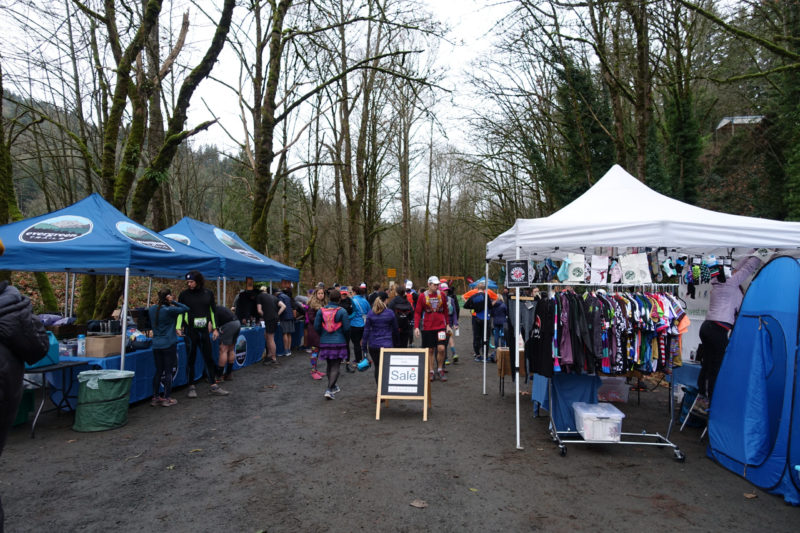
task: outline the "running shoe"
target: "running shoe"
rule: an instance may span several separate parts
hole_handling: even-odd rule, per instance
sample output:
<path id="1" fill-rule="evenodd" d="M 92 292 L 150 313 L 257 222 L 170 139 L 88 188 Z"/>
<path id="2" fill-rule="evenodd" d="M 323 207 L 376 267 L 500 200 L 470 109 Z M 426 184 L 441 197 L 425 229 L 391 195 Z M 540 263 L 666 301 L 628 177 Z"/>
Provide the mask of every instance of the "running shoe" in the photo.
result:
<path id="1" fill-rule="evenodd" d="M 448 380 L 448 379 L 445 373 L 444 369 L 439 369 L 439 371 L 438 372 L 440 381 L 445 382 Z"/>
<path id="2" fill-rule="evenodd" d="M 330 389 L 327 389 L 324 394 L 324 397 L 328 400 L 333 400 L 335 399 L 334 394 Z"/>
<path id="3" fill-rule="evenodd" d="M 341 389 L 337 383 L 331 390 L 332 393 L 335 394 L 341 392 Z"/>
<path id="4" fill-rule="evenodd" d="M 210 390 L 210 393 L 213 395 L 225 396 L 230 394 L 230 392 L 224 389 L 218 385 L 213 385 Z"/>
<path id="5" fill-rule="evenodd" d="M 196 387 L 192 384 L 189 388 L 187 395 L 188 398 L 197 398 L 198 396 L 196 391 Z"/>

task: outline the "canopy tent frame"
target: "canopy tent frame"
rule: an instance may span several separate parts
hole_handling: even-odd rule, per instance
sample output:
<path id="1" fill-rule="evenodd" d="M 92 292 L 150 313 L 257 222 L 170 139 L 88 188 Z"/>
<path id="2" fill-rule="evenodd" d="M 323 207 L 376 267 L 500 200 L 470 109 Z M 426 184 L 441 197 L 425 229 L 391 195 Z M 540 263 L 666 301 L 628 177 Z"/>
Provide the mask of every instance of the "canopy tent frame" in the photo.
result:
<path id="1" fill-rule="evenodd" d="M 487 280 L 489 261 L 513 254 L 519 260 L 521 255 L 562 257 L 570 252 L 584 253 L 588 247 L 633 248 L 665 248 L 673 252 L 690 255 L 714 253 L 734 255 L 735 251 L 763 247 L 790 250 L 796 255 L 800 249 L 800 223 L 778 221 L 720 213 L 693 206 L 657 193 L 629 174 L 620 165 L 614 165 L 608 172 L 580 197 L 550 216 L 536 219 L 517 219 L 513 226 L 486 244 Z M 514 341 L 515 360 L 517 367 L 517 399 L 516 403 L 517 449 L 521 449 L 519 428 L 520 420 L 519 398 L 520 362 L 518 340 L 520 336 L 519 313 L 517 308 Z M 621 196 L 626 197 L 626 208 L 608 212 L 596 208 L 602 205 L 616 205 L 612 202 Z M 518 304 L 520 289 L 516 289 Z M 742 251 L 738 258 L 748 254 Z M 484 331 L 484 346 L 487 341 Z"/>

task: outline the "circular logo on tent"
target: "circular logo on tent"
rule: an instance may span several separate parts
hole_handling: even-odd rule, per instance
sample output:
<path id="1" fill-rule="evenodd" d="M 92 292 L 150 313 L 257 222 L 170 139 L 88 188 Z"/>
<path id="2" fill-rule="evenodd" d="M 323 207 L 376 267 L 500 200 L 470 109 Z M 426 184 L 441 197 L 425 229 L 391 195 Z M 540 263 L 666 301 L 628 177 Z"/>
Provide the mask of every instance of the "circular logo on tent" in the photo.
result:
<path id="1" fill-rule="evenodd" d="M 576 267 L 572 269 L 572 277 L 575 278 L 582 278 L 584 274 L 583 269 L 579 267 Z"/>
<path id="2" fill-rule="evenodd" d="M 525 272 L 523 268 L 519 267 L 515 267 L 511 269 L 510 276 L 513 281 L 519 282 L 524 280 L 525 276 Z"/>
<path id="3" fill-rule="evenodd" d="M 624 278 L 627 282 L 631 282 L 635 281 L 636 277 L 636 273 L 632 270 L 626 270 L 624 273 Z"/>
<path id="4" fill-rule="evenodd" d="M 91 220 L 82 216 L 68 215 L 62 215 L 41 221 L 29 227 L 20 233 L 19 240 L 23 242 L 36 243 L 62 242 L 76 239 L 88 234 L 92 231 L 93 225 Z"/>
<path id="5" fill-rule="evenodd" d="M 263 262 L 263 260 L 255 254 L 250 251 L 239 242 L 219 228 L 214 228 L 214 234 L 221 243 L 237 253 L 252 260 Z"/>
<path id="6" fill-rule="evenodd" d="M 120 221 L 116 225 L 117 230 L 124 236 L 140 245 L 159 250 L 164 251 L 174 252 L 174 249 L 170 246 L 157 235 L 143 227 L 136 224 L 124 221 Z"/>
<path id="7" fill-rule="evenodd" d="M 182 234 L 174 233 L 170 233 L 168 234 L 164 234 L 164 236 L 188 246 L 191 245 L 191 240 L 186 236 Z"/>
<path id="8" fill-rule="evenodd" d="M 247 343 L 246 339 L 244 335 L 239 335 L 235 347 L 235 363 L 240 367 L 244 365 L 246 358 L 247 347 Z"/>

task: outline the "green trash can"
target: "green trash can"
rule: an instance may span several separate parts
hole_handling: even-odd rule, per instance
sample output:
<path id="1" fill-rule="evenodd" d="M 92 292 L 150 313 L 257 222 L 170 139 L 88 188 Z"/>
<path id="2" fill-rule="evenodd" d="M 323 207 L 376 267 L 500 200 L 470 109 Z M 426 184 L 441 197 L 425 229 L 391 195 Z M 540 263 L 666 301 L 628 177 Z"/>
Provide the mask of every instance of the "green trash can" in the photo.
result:
<path id="1" fill-rule="evenodd" d="M 73 430 L 81 432 L 103 431 L 120 427 L 127 423 L 130 392 L 134 372 L 121 370 L 91 370 L 78 373 L 79 390 Z"/>

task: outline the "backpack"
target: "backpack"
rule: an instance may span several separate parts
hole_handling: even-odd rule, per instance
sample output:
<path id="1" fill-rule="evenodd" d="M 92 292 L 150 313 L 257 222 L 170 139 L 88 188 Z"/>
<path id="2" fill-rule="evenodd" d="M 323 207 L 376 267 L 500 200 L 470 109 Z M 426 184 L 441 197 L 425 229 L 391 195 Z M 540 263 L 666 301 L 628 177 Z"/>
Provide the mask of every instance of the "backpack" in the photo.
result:
<path id="1" fill-rule="evenodd" d="M 323 307 L 319 309 L 322 314 L 322 325 L 324 330 L 330 333 L 332 333 L 339 329 L 343 324 L 340 322 L 336 322 L 335 319 L 336 314 L 340 308 L 335 308 Z"/>
<path id="2" fill-rule="evenodd" d="M 409 326 L 413 309 L 410 303 L 405 300 L 399 302 L 394 306 L 394 310 L 398 320 L 398 325 L 400 329 L 405 329 Z"/>

